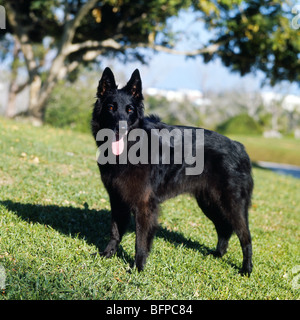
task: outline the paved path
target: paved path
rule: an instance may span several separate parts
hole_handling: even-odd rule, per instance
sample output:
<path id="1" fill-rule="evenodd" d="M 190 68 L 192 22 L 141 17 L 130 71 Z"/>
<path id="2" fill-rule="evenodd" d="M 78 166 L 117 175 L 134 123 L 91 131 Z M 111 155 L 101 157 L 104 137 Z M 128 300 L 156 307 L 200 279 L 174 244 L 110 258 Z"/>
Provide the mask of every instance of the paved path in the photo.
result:
<path id="1" fill-rule="evenodd" d="M 300 179 L 300 167 L 293 165 L 286 164 L 282 164 L 270 162 L 260 161 L 256 161 L 257 165 L 263 168 L 265 168 L 273 171 L 279 173 L 279 174 L 290 175 L 296 178 Z"/>

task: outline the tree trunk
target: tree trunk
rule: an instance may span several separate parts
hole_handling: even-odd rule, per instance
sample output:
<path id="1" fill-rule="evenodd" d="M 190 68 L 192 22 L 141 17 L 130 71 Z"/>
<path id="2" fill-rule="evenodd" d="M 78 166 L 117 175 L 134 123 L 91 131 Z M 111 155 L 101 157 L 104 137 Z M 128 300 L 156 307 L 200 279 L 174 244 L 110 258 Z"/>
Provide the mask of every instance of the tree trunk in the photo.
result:
<path id="1" fill-rule="evenodd" d="M 44 121 L 45 114 L 47 102 L 56 84 L 60 79 L 64 78 L 70 68 L 64 65 L 64 61 L 65 57 L 62 55 L 58 55 L 55 59 L 52 64 L 51 68 L 47 77 L 43 83 L 42 83 L 40 74 L 36 74 L 31 77 L 30 90 L 29 106 L 28 110 L 26 114 L 36 120 L 42 122 Z M 78 65 L 76 63 L 76 68 Z"/>
<path id="2" fill-rule="evenodd" d="M 16 113 L 16 101 L 17 93 L 19 92 L 17 82 L 17 77 L 19 60 L 18 55 L 20 50 L 20 46 L 19 42 L 15 36 L 14 39 L 13 60 L 11 70 L 11 79 L 9 87 L 8 99 L 7 106 L 5 114 L 6 117 L 12 118 Z"/>
<path id="3" fill-rule="evenodd" d="M 28 109 L 26 113 L 27 116 L 31 117 L 34 121 L 42 123 L 44 122 L 46 107 L 47 102 L 53 89 L 56 82 L 53 82 L 51 86 L 47 86 L 47 90 L 44 89 L 44 83 L 42 87 L 41 79 L 39 75 L 36 75 L 33 80 L 30 86 L 29 108 Z"/>
<path id="4" fill-rule="evenodd" d="M 30 91 L 29 106 L 28 110 L 25 114 L 42 123 L 45 115 L 47 101 L 56 83 L 61 79 L 69 72 L 77 68 L 79 63 L 75 61 L 69 64 L 66 61 L 67 56 L 71 53 L 70 49 L 75 32 L 81 21 L 85 16 L 96 4 L 97 0 L 87 0 L 81 7 L 75 17 L 71 20 L 69 20 L 70 17 L 67 4 L 65 15 L 65 24 L 63 32 L 56 56 L 53 61 L 46 79 L 42 82 L 39 68 L 41 64 L 37 62 L 34 52 L 32 44 L 25 29 L 18 20 L 16 12 L 13 7 L 8 1 L 7 6 L 7 16 L 17 38 L 24 56 L 29 78 L 28 83 L 30 87 Z M 12 94 L 11 99 L 12 103 L 15 98 Z M 10 108 L 14 108 L 11 105 Z"/>
<path id="5" fill-rule="evenodd" d="M 272 119 L 272 130 L 277 131 L 279 130 L 279 126 L 278 122 L 280 114 L 280 110 L 281 104 L 282 102 L 273 101 Z"/>
<path id="6" fill-rule="evenodd" d="M 13 78 L 10 84 L 9 89 L 8 100 L 7 107 L 5 115 L 6 116 L 10 118 L 11 118 L 15 117 L 18 113 L 18 111 L 16 109 L 16 99 L 18 94 L 22 91 L 29 85 L 29 81 L 25 81 L 24 83 L 19 85 L 16 83 L 16 79 Z"/>
<path id="7" fill-rule="evenodd" d="M 16 113 L 16 100 L 17 94 L 15 88 L 16 86 L 15 79 L 12 79 L 10 84 L 9 87 L 8 99 L 7 106 L 5 113 L 5 116 L 9 118 L 13 118 L 13 117 Z"/>
<path id="8" fill-rule="evenodd" d="M 42 83 L 41 78 L 39 75 L 35 74 L 31 79 L 30 85 L 29 100 L 29 105 L 27 113 L 29 116 L 42 120 L 43 116 L 40 109 L 41 109 L 39 96 L 40 96 L 41 87 Z"/>

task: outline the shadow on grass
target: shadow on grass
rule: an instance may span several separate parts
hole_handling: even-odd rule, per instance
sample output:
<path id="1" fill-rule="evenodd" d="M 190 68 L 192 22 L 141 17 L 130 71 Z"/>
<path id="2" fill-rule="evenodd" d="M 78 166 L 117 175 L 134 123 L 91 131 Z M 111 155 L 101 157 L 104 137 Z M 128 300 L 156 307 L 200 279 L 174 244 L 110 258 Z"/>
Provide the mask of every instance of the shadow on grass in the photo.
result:
<path id="1" fill-rule="evenodd" d="M 25 203 L 14 202 L 10 200 L 0 201 L 0 204 L 4 206 L 10 211 L 14 213 L 28 223 L 37 223 L 49 226 L 58 231 L 69 236 L 84 239 L 88 243 L 96 246 L 99 251 L 103 251 L 110 237 L 110 211 L 105 209 L 101 210 L 89 209 L 87 204 L 82 208 L 66 207 L 54 205 L 44 205 Z M 176 245 L 183 245 L 188 248 L 199 251 L 204 255 L 208 255 L 214 252 L 204 245 L 186 238 L 183 234 L 175 231 L 171 231 L 163 227 L 159 227 L 156 236 Z M 117 252 L 118 257 L 123 258 L 132 266 L 134 262 L 133 257 L 129 256 L 121 246 Z M 131 222 L 129 231 L 134 233 L 134 226 Z"/>
<path id="2" fill-rule="evenodd" d="M 72 237 L 77 237 L 83 239 L 89 243 L 95 245 L 99 248 L 109 237 L 110 214 L 109 210 L 101 210 L 89 209 L 87 204 L 84 208 L 67 207 L 55 205 L 44 205 L 14 202 L 10 200 L 0 201 L 0 205 L 4 206 L 28 223 L 37 223 L 49 226 L 61 233 L 68 235 Z"/>

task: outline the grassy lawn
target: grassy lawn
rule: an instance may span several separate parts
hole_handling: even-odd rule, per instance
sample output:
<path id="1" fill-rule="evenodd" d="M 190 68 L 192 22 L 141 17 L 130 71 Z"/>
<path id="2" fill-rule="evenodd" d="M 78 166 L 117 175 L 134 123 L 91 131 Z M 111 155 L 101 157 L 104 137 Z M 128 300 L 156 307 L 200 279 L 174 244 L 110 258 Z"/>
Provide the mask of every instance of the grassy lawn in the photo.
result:
<path id="1" fill-rule="evenodd" d="M 91 254 L 104 249 L 109 237 L 110 207 L 107 194 L 101 183 L 95 159 L 96 149 L 92 136 L 48 127 L 36 128 L 0 118 L 0 267 L 6 271 L 6 289 L 0 291 L 0 299 L 300 299 L 299 283 L 295 277 L 300 274 L 299 240 L 300 200 L 300 181 L 293 178 L 280 176 L 266 170 L 254 169 L 255 188 L 250 216 L 250 226 L 253 238 L 254 268 L 251 278 L 239 276 L 238 272 L 242 261 L 242 255 L 237 236 L 232 236 L 228 252 L 221 260 L 214 257 L 209 253 L 215 248 L 217 237 L 213 225 L 200 211 L 194 199 L 186 195 L 175 198 L 163 204 L 159 230 L 144 272 L 140 273 L 131 268 L 134 260 L 134 227 L 125 235 L 117 255 L 108 260 Z M 283 150 L 288 159 L 300 158 L 294 140 L 275 141 L 274 149 Z M 249 143 L 258 146 L 260 140 L 254 143 L 250 138 Z M 272 161 L 277 161 L 273 156 Z"/>
<path id="2" fill-rule="evenodd" d="M 284 137 L 280 139 L 272 138 L 273 139 L 254 136 L 233 136 L 235 135 L 229 137 L 241 142 L 245 145 L 248 152 L 253 162 L 254 161 L 266 161 L 282 163 L 290 164 L 300 166 L 300 139 L 296 139 L 292 138 Z"/>

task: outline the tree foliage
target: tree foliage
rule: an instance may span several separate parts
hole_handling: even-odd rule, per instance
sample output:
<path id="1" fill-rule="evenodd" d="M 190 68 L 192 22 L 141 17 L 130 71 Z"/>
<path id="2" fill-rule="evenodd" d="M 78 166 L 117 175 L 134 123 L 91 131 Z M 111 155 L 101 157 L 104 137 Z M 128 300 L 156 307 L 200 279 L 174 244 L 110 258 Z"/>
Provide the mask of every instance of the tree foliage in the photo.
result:
<path id="1" fill-rule="evenodd" d="M 7 13 L 7 29 L 0 31 L 2 41 L 0 57 L 5 57 L 15 39 L 19 42 L 28 73 L 27 83 L 30 87 L 30 98 L 29 113 L 37 117 L 43 117 L 47 100 L 57 82 L 67 76 L 72 79 L 76 78 L 79 66 L 95 62 L 97 57 L 106 56 L 113 56 L 125 61 L 132 60 L 147 61 L 147 55 L 139 48 L 151 48 L 156 51 L 160 51 L 192 57 L 203 56 L 206 63 L 219 56 L 223 63 L 233 71 L 238 71 L 242 75 L 259 70 L 264 72 L 267 80 L 273 85 L 282 80 L 296 81 L 300 83 L 300 30 L 292 28 L 291 23 L 293 16 L 291 10 L 296 1 L 292 0 L 284 4 L 279 0 L 167 0 L 141 0 L 137 1 L 125 0 L 6 0 L 0 0 L 0 4 L 5 6 Z M 181 9 L 189 9 L 194 10 L 195 18 L 203 20 L 207 28 L 213 31 L 213 37 L 206 43 L 200 45 L 201 34 L 199 34 L 199 48 L 179 52 L 176 48 L 176 36 L 168 26 L 168 18 L 178 15 Z M 50 65 L 46 63 L 51 57 L 52 61 Z M 14 37 L 7 37 L 8 33 Z M 21 88 L 26 86 L 21 83 Z"/>
<path id="2" fill-rule="evenodd" d="M 294 29 L 291 24 L 293 16 L 292 9 L 296 1 L 283 2 L 279 0 L 252 0 L 248 1 L 241 1 L 230 8 L 229 4 L 233 1 L 225 1 L 218 6 L 219 10 L 216 9 L 212 16 L 206 18 L 207 26 L 213 28 L 217 31 L 217 35 L 214 41 L 223 43 L 218 50 L 212 55 L 204 55 L 207 62 L 215 56 L 219 56 L 227 67 L 234 71 L 238 71 L 243 75 L 252 71 L 260 70 L 264 72 L 266 77 L 270 82 L 273 85 L 282 80 L 296 81 L 300 84 L 300 29 Z"/>

